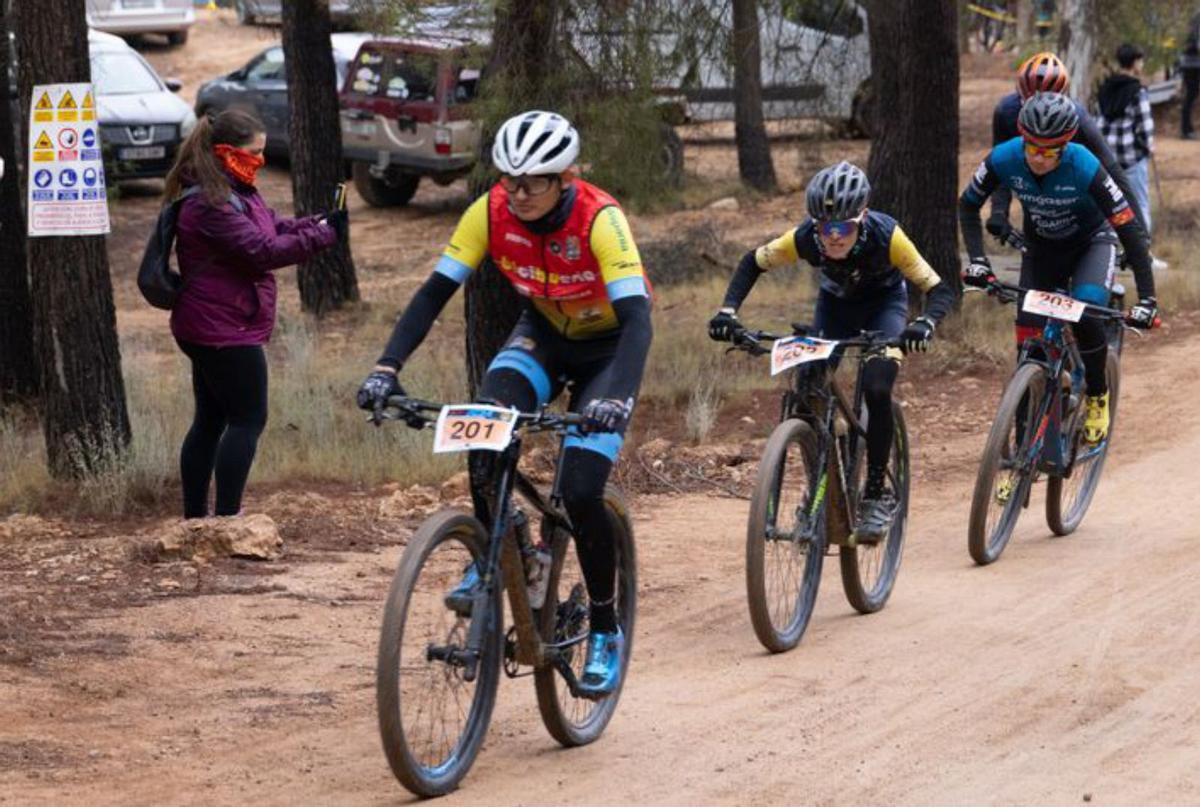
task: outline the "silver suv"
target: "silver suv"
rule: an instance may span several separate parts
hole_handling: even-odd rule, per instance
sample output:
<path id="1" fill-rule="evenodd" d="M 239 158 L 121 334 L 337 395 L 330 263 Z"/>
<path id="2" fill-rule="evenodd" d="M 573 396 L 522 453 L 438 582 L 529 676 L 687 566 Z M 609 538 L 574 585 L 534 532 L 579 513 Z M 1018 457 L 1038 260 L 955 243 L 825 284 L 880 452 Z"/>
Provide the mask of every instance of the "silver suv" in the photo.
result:
<path id="1" fill-rule="evenodd" d="M 88 0 L 86 17 L 89 27 L 99 31 L 120 35 L 151 33 L 164 34 L 172 45 L 181 45 L 187 41 L 189 30 L 195 20 L 192 0 Z"/>

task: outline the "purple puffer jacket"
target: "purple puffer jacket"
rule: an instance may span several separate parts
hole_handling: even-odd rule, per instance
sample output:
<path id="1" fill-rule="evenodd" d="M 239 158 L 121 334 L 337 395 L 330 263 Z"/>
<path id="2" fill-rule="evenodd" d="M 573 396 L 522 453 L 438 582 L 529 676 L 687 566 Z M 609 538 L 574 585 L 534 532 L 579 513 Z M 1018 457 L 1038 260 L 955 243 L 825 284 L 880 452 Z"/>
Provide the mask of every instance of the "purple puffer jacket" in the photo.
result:
<path id="1" fill-rule="evenodd" d="M 245 211 L 239 211 L 228 201 L 214 208 L 201 193 L 189 197 L 182 202 L 176 232 L 176 253 L 184 285 L 170 316 L 172 335 L 182 341 L 215 347 L 265 344 L 269 340 L 275 321 L 277 288 L 273 270 L 299 263 L 337 242 L 336 230 L 313 217 L 281 219 L 252 187 L 236 184 L 234 190 L 245 203 Z"/>

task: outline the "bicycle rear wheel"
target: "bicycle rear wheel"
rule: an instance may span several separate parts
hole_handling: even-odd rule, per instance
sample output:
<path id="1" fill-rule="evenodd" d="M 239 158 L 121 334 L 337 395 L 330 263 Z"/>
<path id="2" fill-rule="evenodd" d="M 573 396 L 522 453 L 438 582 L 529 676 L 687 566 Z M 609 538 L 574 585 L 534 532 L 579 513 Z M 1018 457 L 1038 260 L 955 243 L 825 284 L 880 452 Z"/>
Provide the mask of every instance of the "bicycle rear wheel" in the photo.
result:
<path id="1" fill-rule="evenodd" d="M 807 423 L 798 419 L 788 419 L 777 425 L 765 446 L 750 507 L 746 548 L 748 602 L 752 624 L 759 641 L 771 652 L 788 651 L 799 642 L 810 620 L 820 580 L 826 543 L 823 470 L 817 467 L 818 460 L 815 434 Z"/>
<path id="2" fill-rule="evenodd" d="M 893 401 L 894 432 L 892 452 L 889 458 L 889 470 L 894 479 L 896 503 L 896 512 L 890 529 L 885 539 L 874 545 L 840 546 L 839 560 L 844 591 L 850 604 L 861 613 L 874 613 L 885 605 L 893 589 L 902 557 L 905 534 L 910 483 L 910 473 L 907 431 L 901 407 Z M 866 464 L 861 456 L 855 466 L 862 470 Z M 859 440 L 860 450 L 865 453 L 864 441 Z"/>
<path id="3" fill-rule="evenodd" d="M 1090 447 L 1082 442 L 1082 429 L 1076 427 L 1074 439 L 1077 456 L 1069 477 L 1054 476 L 1049 479 L 1047 486 L 1046 515 L 1048 526 L 1057 536 L 1065 536 L 1075 531 L 1082 521 L 1097 489 L 1115 424 L 1119 398 L 1120 372 L 1118 355 L 1111 348 L 1108 353 L 1106 372 L 1110 397 L 1110 423 L 1108 436 L 1099 447 Z"/>
<path id="4" fill-rule="evenodd" d="M 969 553 L 978 565 L 987 565 L 998 559 L 1010 538 L 1021 510 L 1028 497 L 1033 477 L 1033 467 L 1021 467 L 1033 438 L 1035 427 L 1044 407 L 1045 376 L 1041 366 L 1031 363 L 1020 365 L 1009 382 L 1002 397 L 983 452 L 974 490 L 968 530 Z"/>
<path id="5" fill-rule="evenodd" d="M 552 564 L 546 600 L 539 613 L 542 641 L 554 644 L 573 643 L 561 649 L 562 657 L 578 681 L 583 675 L 589 626 L 589 602 L 583 575 L 569 534 L 562 529 L 555 531 L 552 541 Z M 539 711 L 545 726 L 552 737 L 565 747 L 585 745 L 599 738 L 615 712 L 620 695 L 620 688 L 603 698 L 595 700 L 574 696 L 562 672 L 553 664 L 549 664 L 534 673 Z M 624 500 L 618 490 L 610 486 L 605 495 L 605 502 L 617 547 L 617 616 L 625 641 L 620 680 L 624 683 L 632 650 L 636 612 L 636 554 L 632 526 Z"/>
<path id="6" fill-rule="evenodd" d="M 468 562 L 480 560 L 487 533 L 477 519 L 458 511 L 444 511 L 431 516 L 418 529 L 405 550 L 389 591 L 382 628 L 376 670 L 378 723 L 385 753 L 394 775 L 409 791 L 421 796 L 439 796 L 454 789 L 472 765 L 486 734 L 496 697 L 501 656 L 502 616 L 498 586 L 487 612 L 477 618 L 488 619 L 475 678 L 468 682 L 464 658 L 470 621 L 451 612 L 443 602 L 444 595 L 459 581 Z"/>

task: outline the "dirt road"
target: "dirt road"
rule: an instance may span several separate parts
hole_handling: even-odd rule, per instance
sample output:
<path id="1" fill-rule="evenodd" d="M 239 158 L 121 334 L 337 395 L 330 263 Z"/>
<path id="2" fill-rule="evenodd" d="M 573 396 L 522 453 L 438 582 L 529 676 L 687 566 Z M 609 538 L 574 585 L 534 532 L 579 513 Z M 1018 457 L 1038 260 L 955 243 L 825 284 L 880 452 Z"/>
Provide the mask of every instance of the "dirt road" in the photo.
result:
<path id="1" fill-rule="evenodd" d="M 743 594 L 742 541 L 745 501 L 697 496 L 641 498 L 636 505 L 642 588 L 636 652 L 619 712 L 601 742 L 562 752 L 540 727 L 529 680 L 504 681 L 488 741 L 470 777 L 447 804 L 592 803 L 858 803 L 945 804 L 1195 803 L 1200 800 L 1196 682 L 1200 677 L 1200 619 L 1192 595 L 1200 566 L 1193 553 L 1200 510 L 1194 472 L 1200 429 L 1182 418 L 1200 383 L 1176 371 L 1193 353 L 1178 340 L 1128 361 L 1120 429 L 1097 501 L 1075 537 L 1051 539 L 1040 518 L 1040 491 L 1001 562 L 984 570 L 969 563 L 964 534 L 971 476 L 982 434 L 942 443 L 928 430 L 916 436 L 918 468 L 937 472 L 915 490 L 908 549 L 893 599 L 877 616 L 855 616 L 840 594 L 835 564 L 828 566 L 815 617 L 802 644 L 788 655 L 767 656 L 752 637 Z M 319 499 L 300 499 L 291 513 L 288 556 L 276 566 L 237 564 L 147 575 L 149 593 L 139 602 L 104 608 L 95 578 L 125 574 L 104 571 L 128 539 L 34 541 L 6 548 L 2 571 L 10 615 L 35 607 L 58 568 L 67 567 L 78 597 L 43 601 L 44 630 L 24 638 L 25 661 L 0 665 L 0 802 L 73 804 L 390 804 L 408 798 L 387 771 L 375 729 L 372 667 L 380 609 L 405 530 L 333 551 L 321 536 L 331 529 Z M 21 637 L 1 636 L 9 663 Z M 981 406 L 992 406 L 997 390 L 977 390 Z"/>

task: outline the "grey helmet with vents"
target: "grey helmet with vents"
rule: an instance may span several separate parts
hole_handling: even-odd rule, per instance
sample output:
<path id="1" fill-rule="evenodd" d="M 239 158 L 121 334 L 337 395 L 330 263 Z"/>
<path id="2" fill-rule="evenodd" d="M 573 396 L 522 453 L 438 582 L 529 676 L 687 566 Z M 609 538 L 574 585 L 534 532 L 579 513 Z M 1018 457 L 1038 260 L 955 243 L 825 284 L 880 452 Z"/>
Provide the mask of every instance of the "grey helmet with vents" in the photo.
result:
<path id="1" fill-rule="evenodd" d="M 846 161 L 842 161 L 819 171 L 809 183 L 806 193 L 807 212 L 814 221 L 837 221 L 855 218 L 865 209 L 870 193 L 870 184 L 864 172 L 856 166 Z"/>
<path id="2" fill-rule="evenodd" d="M 1074 101 L 1064 94 L 1040 92 L 1034 95 L 1023 103 L 1018 118 L 1018 129 L 1023 137 L 1041 145 L 1055 145 L 1071 141 L 1079 127 L 1079 117 Z"/>
<path id="3" fill-rule="evenodd" d="M 580 139 L 577 131 L 564 117 L 552 112 L 534 110 L 519 114 L 507 120 L 498 131 L 492 148 L 492 157 L 495 167 L 503 173 L 512 176 L 561 173 L 571 167 L 577 160 L 580 148 Z"/>

